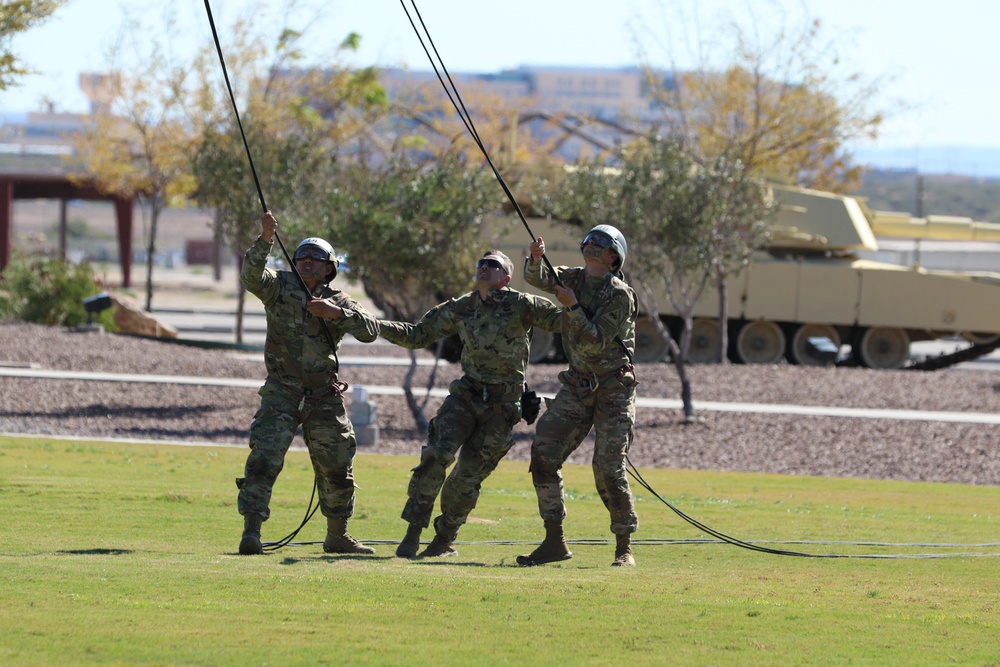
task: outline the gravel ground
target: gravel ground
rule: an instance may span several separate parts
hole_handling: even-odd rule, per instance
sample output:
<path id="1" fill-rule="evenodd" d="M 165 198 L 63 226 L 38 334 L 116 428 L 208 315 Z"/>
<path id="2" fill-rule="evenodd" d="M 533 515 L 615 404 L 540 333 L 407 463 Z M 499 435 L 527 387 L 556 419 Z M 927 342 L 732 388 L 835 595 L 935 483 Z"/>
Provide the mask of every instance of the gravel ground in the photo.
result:
<path id="1" fill-rule="evenodd" d="M 631 459 L 640 466 L 1000 485 L 1000 439 L 997 426 L 940 422 L 700 411 L 698 424 L 683 424 L 679 410 L 640 408 Z M 254 389 L 0 377 L 0 432 L 236 444 L 243 447 L 258 398 Z M 1000 412 L 1000 372 L 951 370 L 928 372 L 776 366 L 703 365 L 688 368 L 695 402 L 708 401 L 991 413 Z M 44 369 L 137 374 L 177 375 L 264 380 L 262 356 L 107 334 L 81 333 L 21 323 L 0 322 L 0 366 L 34 365 Z M 403 398 L 371 396 L 378 406 L 379 453 L 416 456 L 422 443 Z M 672 365 L 640 366 L 639 395 L 645 397 L 679 398 L 680 384 Z M 351 384 L 400 386 L 406 366 L 350 366 L 342 369 L 342 378 Z M 560 365 L 536 365 L 529 370 L 529 383 L 540 392 L 555 392 Z M 341 356 L 408 356 L 408 351 L 379 343 L 342 347 Z M 508 457 L 527 461 L 533 427 L 520 423 L 516 429 L 516 445 Z M 436 386 L 443 387 L 461 372 L 454 364 L 439 368 Z M 586 464 L 592 452 L 592 439 L 585 442 L 570 461 Z M 427 381 L 431 369 L 420 366 L 414 379 L 418 385 Z M 431 416 L 441 400 L 430 398 L 426 413 Z"/>

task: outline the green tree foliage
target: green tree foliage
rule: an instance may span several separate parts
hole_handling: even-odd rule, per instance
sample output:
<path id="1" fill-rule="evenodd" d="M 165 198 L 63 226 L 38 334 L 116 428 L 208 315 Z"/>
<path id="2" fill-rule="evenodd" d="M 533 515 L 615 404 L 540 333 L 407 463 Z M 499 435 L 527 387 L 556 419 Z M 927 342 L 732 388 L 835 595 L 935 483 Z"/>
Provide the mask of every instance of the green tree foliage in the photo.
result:
<path id="1" fill-rule="evenodd" d="M 48 19 L 60 7 L 65 4 L 65 0 L 3 0 L 0 4 L 0 90 L 5 90 L 17 84 L 18 79 L 33 72 L 29 66 L 18 58 L 12 47 L 12 40 L 16 35 L 27 31 Z"/>
<path id="2" fill-rule="evenodd" d="M 759 182 L 748 177 L 742 163 L 721 157 L 709 168 L 701 167 L 678 141 L 652 135 L 620 150 L 614 170 L 596 162 L 576 166 L 565 179 L 536 201 L 536 206 L 556 218 L 581 221 L 585 228 L 600 224 L 616 225 L 630 243 L 626 271 L 639 296 L 643 311 L 649 315 L 670 348 L 681 380 L 685 415 L 690 419 L 694 416 L 689 382 L 685 370 L 695 307 L 706 288 L 723 283 L 728 275 L 744 267 L 751 251 L 763 241 L 772 206 L 767 189 Z M 683 321 L 678 344 L 666 329 L 659 313 L 666 306 Z"/>
<path id="3" fill-rule="evenodd" d="M 376 168 L 356 164 L 345 168 L 343 184 L 329 195 L 328 206 L 342 215 L 338 231 L 338 241 L 349 252 L 353 273 L 379 308 L 395 319 L 413 321 L 420 318 L 431 305 L 471 290 L 475 263 L 485 249 L 479 236 L 479 225 L 484 214 L 497 206 L 499 189 L 492 174 L 481 168 L 471 167 L 452 155 L 423 166 L 400 158 Z"/>
<path id="4" fill-rule="evenodd" d="M 377 72 L 371 68 L 352 69 L 339 64 L 339 58 L 358 46 L 360 37 L 353 32 L 337 47 L 332 61 L 320 67 L 289 69 L 303 58 L 296 45 L 303 33 L 285 28 L 273 46 L 253 32 L 249 23 L 241 20 L 229 32 L 233 39 L 224 53 L 233 87 L 246 141 L 245 145 L 228 90 L 218 83 L 219 56 L 213 51 L 203 53 L 198 65 L 201 92 L 211 116 L 192 159 L 192 171 L 198 183 L 194 198 L 202 205 L 216 210 L 216 239 L 240 257 L 258 232 L 262 209 L 253 176 L 255 170 L 264 202 L 278 216 L 281 245 L 308 236 L 332 236 L 339 214 L 327 206 L 324 193 L 337 187 L 338 163 L 345 155 L 363 151 L 371 127 L 388 109 L 387 95 L 377 80 Z M 241 341 L 243 291 L 241 286 L 236 341 Z"/>
<path id="5" fill-rule="evenodd" d="M 424 166 L 397 157 L 377 168 L 359 164 L 348 165 L 344 170 L 340 187 L 332 191 L 327 201 L 328 208 L 341 214 L 337 229 L 336 243 L 348 251 L 353 277 L 362 283 L 368 296 L 392 319 L 415 322 L 433 305 L 466 292 L 472 288 L 475 264 L 485 250 L 479 228 L 483 216 L 496 206 L 499 192 L 494 176 L 482 168 L 469 167 L 457 156 L 450 155 Z M 411 379 L 416 369 L 416 357 L 411 352 L 411 370 L 404 382 L 404 390 L 418 426 L 427 428 L 422 408 L 413 397 Z"/>
<path id="6" fill-rule="evenodd" d="M 18 320 L 56 326 L 74 326 L 87 322 L 88 318 L 83 306 L 83 300 L 96 295 L 100 290 L 93 277 L 92 267 L 86 262 L 71 264 L 57 258 L 27 257 L 16 253 L 0 279 L 0 319 Z M 115 330 L 111 310 L 93 316 L 95 323 L 103 324 L 107 330 Z"/>

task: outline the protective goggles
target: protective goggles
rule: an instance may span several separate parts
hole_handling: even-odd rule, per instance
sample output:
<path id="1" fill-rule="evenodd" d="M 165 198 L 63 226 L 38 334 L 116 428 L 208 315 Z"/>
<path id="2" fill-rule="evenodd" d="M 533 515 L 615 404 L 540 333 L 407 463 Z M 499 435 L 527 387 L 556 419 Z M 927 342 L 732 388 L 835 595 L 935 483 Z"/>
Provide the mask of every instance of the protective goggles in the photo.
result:
<path id="1" fill-rule="evenodd" d="M 487 267 L 491 269 L 498 269 L 502 271 L 506 274 L 506 268 L 499 262 L 495 260 L 491 259 L 482 259 L 477 262 L 477 270 Z"/>
<path id="2" fill-rule="evenodd" d="M 607 248 L 611 246 L 613 242 L 612 238 L 608 235 L 602 232 L 590 232 L 580 244 L 582 248 L 591 242 L 598 247 L 603 248 Z"/>
<path id="3" fill-rule="evenodd" d="M 315 261 L 321 261 L 325 262 L 329 260 L 328 254 L 320 248 L 307 247 L 296 253 L 294 258 L 296 262 L 307 259 L 311 259 Z"/>

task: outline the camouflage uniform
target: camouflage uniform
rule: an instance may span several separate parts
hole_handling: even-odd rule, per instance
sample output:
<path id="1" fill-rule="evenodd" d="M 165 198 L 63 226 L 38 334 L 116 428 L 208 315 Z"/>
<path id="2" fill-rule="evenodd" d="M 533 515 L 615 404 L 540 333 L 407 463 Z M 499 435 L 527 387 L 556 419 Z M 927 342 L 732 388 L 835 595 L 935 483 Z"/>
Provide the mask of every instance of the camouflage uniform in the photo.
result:
<path id="1" fill-rule="evenodd" d="M 464 345 L 461 358 L 463 377 L 451 382 L 448 395 L 429 425 L 428 443 L 422 448 L 420 464 L 413 470 L 402 518 L 413 526 L 428 527 L 436 496 L 441 492 L 441 515 L 434 520 L 436 533 L 448 542 L 452 541 L 477 503 L 481 486 L 513 444 L 512 429 L 521 417 L 521 398 L 528 358 L 531 331 L 534 326 L 551 331 L 558 327 L 560 310 L 547 299 L 504 288 L 491 290 L 485 303 L 475 291 L 432 308 L 417 324 L 380 321 L 381 336 L 392 343 L 411 349 L 423 348 L 444 337 L 458 334 Z M 458 452 L 458 463 L 445 480 L 446 470 L 455 460 Z"/>
<path id="2" fill-rule="evenodd" d="M 321 284 L 313 296 L 330 299 L 345 311 L 340 319 L 324 319 L 333 347 L 323 332 L 320 318 L 312 317 L 305 308 L 309 296 L 295 274 L 288 271 L 277 272 L 265 266 L 271 245 L 258 238 L 246 252 L 240 278 L 243 285 L 264 302 L 267 320 L 267 334 L 265 346 L 266 381 L 259 391 L 261 402 L 250 428 L 250 451 L 245 468 L 245 478 L 239 480 L 238 510 L 243 516 L 255 512 L 267 520 L 272 489 L 297 428 L 301 424 L 315 474 L 321 511 L 327 518 L 346 519 L 353 515 L 354 503 L 353 459 L 356 449 L 356 439 L 341 395 L 347 384 L 338 382 L 337 351 L 345 334 L 350 333 L 361 342 L 372 342 L 378 337 L 378 322 L 363 307 L 345 294 Z"/>
<path id="3" fill-rule="evenodd" d="M 593 427 L 596 437 L 592 466 L 597 490 L 611 517 L 611 532 L 620 536 L 629 535 L 637 530 L 638 521 L 626 474 L 625 457 L 632 442 L 635 417 L 635 375 L 630 361 L 635 345 L 635 326 L 638 304 L 634 290 L 612 273 L 602 277 L 588 277 L 583 268 L 558 267 L 556 271 L 561 282 L 574 292 L 581 307 L 563 310 L 562 319 L 562 343 L 569 362 L 569 369 L 560 373 L 561 388 L 538 422 L 532 447 L 530 467 L 542 521 L 561 523 L 566 515 L 561 470 L 563 463 L 579 446 Z M 524 275 L 527 282 L 540 289 L 554 293 L 554 280 L 544 263 L 526 259 Z"/>

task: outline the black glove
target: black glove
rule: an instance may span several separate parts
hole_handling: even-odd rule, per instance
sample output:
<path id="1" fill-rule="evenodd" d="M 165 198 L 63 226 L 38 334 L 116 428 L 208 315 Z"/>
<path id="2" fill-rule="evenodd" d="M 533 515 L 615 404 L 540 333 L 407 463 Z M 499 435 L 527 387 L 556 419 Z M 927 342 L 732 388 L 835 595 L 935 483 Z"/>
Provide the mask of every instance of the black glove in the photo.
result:
<path id="1" fill-rule="evenodd" d="M 541 404 L 541 398 L 532 390 L 526 386 L 521 398 L 522 419 L 529 425 L 533 423 L 539 415 Z"/>

